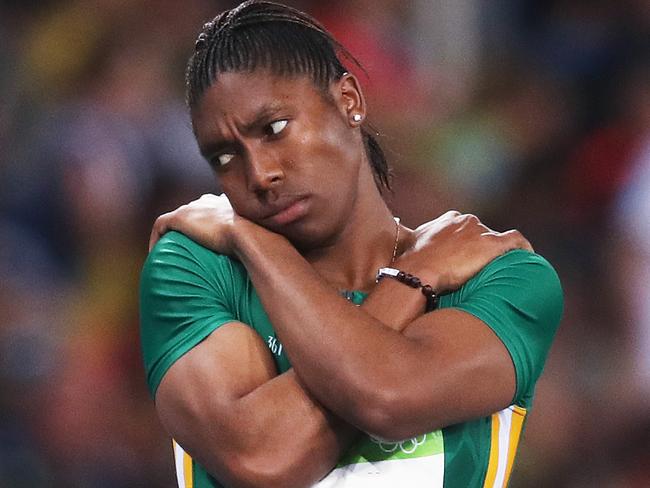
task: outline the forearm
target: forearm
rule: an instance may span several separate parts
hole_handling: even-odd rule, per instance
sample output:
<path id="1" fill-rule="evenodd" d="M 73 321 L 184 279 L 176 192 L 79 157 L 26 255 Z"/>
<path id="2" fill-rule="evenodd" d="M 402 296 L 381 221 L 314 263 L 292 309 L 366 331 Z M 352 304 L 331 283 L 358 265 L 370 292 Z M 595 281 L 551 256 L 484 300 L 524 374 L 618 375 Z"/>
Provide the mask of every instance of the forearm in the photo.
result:
<path id="1" fill-rule="evenodd" d="M 259 486 L 271 486 L 294 487 L 310 486 L 323 477 L 332 469 L 358 434 L 357 430 L 321 406 L 302 386 L 292 369 L 261 386 L 253 392 L 239 400 L 239 404 L 233 413 L 243 418 L 255 419 L 238 432 L 234 433 L 245 446 L 249 454 L 246 458 L 245 473 L 253 474 L 253 478 L 261 477 Z"/>
<path id="2" fill-rule="evenodd" d="M 308 486 L 331 470 L 354 437 L 355 431 L 328 412 L 308 394 L 292 369 L 279 375 L 268 347 L 254 329 L 238 321 L 221 326 L 172 365 L 165 374 L 156 392 L 156 409 L 166 430 L 195 460 L 226 486 Z"/>
<path id="3" fill-rule="evenodd" d="M 292 369 L 261 385 L 242 397 L 228 402 L 202 401 L 193 404 L 186 402 L 178 409 L 184 398 L 176 399 L 179 404 L 161 409 L 158 401 L 160 418 L 171 434 L 191 456 L 226 486 L 241 487 L 297 487 L 310 486 L 328 473 L 357 435 L 356 430 L 323 408 L 302 387 Z"/>
<path id="4" fill-rule="evenodd" d="M 382 283 L 367 301 L 363 309 L 353 306 L 322 281 L 312 267 L 283 237 L 258 227 L 237 240 L 236 253 L 247 269 L 265 308 L 295 368 L 311 393 L 328 408 L 363 429 L 367 428 L 366 419 L 374 416 L 367 411 L 374 405 L 382 407 L 376 396 L 392 389 L 377 388 L 379 379 L 388 383 L 401 381 L 403 366 L 417 345 L 400 334 L 404 326 L 420 314 L 424 307 L 424 296 L 398 283 Z"/>

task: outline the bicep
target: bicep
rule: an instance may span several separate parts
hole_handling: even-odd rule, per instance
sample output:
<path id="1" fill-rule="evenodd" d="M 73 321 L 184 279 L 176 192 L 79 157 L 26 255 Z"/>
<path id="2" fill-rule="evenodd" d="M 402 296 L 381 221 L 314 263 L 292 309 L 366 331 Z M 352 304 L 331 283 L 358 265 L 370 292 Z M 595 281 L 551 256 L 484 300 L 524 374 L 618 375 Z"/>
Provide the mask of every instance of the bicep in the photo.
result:
<path id="1" fill-rule="evenodd" d="M 250 327 L 240 321 L 236 302 L 245 292 L 247 284 L 242 270 L 226 257 L 215 255 L 180 234 L 172 232 L 165 235 L 152 250 L 143 269 L 140 290 L 140 317 L 143 354 L 149 386 L 156 400 L 156 407 L 164 427 L 194 459 L 211 474 L 229 486 L 308 486 L 328 472 L 337 461 L 341 451 L 354 435 L 354 431 L 321 407 L 303 388 L 293 370 L 278 375 L 273 359 L 261 337 Z"/>
<path id="2" fill-rule="evenodd" d="M 140 330 L 143 359 L 150 391 L 154 397 L 161 381 L 169 368 L 188 352 L 203 341 L 214 331 L 224 324 L 238 320 L 236 309 L 236 299 L 242 286 L 243 279 L 235 270 L 229 258 L 211 253 L 179 233 L 169 233 L 160 240 L 147 258 L 141 274 L 140 289 Z"/>
<path id="3" fill-rule="evenodd" d="M 237 423 L 247 421 L 237 416 L 238 400 L 276 376 L 275 366 L 266 346 L 259 335 L 251 328 L 239 322 L 231 322 L 217 329 L 173 364 L 164 376 L 156 393 L 156 408 L 162 423 L 168 432 L 205 467 L 214 472 L 221 472 L 225 467 L 220 461 L 229 450 L 246 450 L 236 434 L 239 429 Z"/>
<path id="4" fill-rule="evenodd" d="M 184 404 L 193 411 L 202 411 L 206 403 L 226 404 L 238 399 L 247 394 L 276 375 L 275 366 L 266 346 L 259 335 L 250 327 L 239 322 L 231 322 L 220 327 L 213 332 L 203 341 L 194 347 L 172 365 L 163 378 L 156 394 L 156 404 L 158 409 L 166 412 L 170 409 L 178 409 L 177 404 Z"/>
<path id="5" fill-rule="evenodd" d="M 487 415 L 513 404 L 529 407 L 536 381 L 541 373 L 551 342 L 559 322 L 562 305 L 561 289 L 557 275 L 549 264 L 539 256 L 521 251 L 515 251 L 502 256 L 489 265 L 453 299 L 446 298 L 447 307 L 421 317 L 407 326 L 404 335 L 413 341 L 415 361 L 409 363 L 411 367 L 419 364 L 417 375 L 412 375 L 402 388 L 419 426 L 426 425 L 427 408 L 437 427 Z"/>
<path id="6" fill-rule="evenodd" d="M 273 358 L 261 338 L 248 326 L 236 322 L 224 325 L 178 360 L 166 373 L 156 394 L 156 406 L 163 425 L 184 449 L 216 478 L 230 486 L 310 486 L 332 469 L 344 449 L 356 435 L 355 430 L 329 413 L 304 390 L 292 369 L 277 376 Z"/>
<path id="7" fill-rule="evenodd" d="M 408 415 L 404 415 L 405 423 L 399 427 L 407 434 L 421 433 L 471 419 L 486 416 L 511 404 L 515 391 L 515 370 L 507 349 L 501 341 L 485 323 L 468 313 L 455 309 L 443 309 L 424 316 L 413 322 L 405 329 L 404 334 L 414 345 L 415 360 L 419 365 L 417 373 L 409 376 L 403 383 L 402 406 L 408 406 Z"/>
<path id="8" fill-rule="evenodd" d="M 499 258 L 484 270 L 476 287 L 456 306 L 479 319 L 490 327 L 506 347 L 514 366 L 516 375 L 515 404 L 526 407 L 531 403 L 535 385 L 543 369 L 552 342 L 559 324 L 563 307 L 562 288 L 557 274 L 547 261 L 538 255 L 521 251 L 514 251 Z"/>

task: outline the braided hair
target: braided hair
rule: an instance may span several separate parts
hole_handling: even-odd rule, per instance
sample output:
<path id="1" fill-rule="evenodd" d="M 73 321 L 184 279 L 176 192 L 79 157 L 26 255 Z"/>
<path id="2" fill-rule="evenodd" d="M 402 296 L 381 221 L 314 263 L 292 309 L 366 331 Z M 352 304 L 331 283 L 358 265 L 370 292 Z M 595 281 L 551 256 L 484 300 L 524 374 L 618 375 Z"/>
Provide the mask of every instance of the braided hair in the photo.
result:
<path id="1" fill-rule="evenodd" d="M 252 72 L 258 68 L 265 69 L 278 76 L 308 76 L 325 96 L 329 97 L 329 85 L 340 78 L 347 72 L 340 58 L 347 59 L 363 69 L 355 58 L 314 18 L 294 8 L 268 1 L 248 0 L 234 8 L 223 12 L 204 25 L 195 43 L 195 50 L 187 64 L 185 81 L 187 105 L 193 110 L 204 93 L 217 79 L 220 73 L 235 72 Z M 362 127 L 363 140 L 378 190 L 390 189 L 390 170 L 383 151 L 369 129 Z"/>

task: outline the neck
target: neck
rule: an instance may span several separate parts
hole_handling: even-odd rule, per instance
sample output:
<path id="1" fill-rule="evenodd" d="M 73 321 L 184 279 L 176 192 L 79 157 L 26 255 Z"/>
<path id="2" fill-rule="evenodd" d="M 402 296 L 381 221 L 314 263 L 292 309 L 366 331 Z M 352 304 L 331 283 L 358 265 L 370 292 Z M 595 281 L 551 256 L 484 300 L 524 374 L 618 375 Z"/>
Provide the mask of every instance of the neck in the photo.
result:
<path id="1" fill-rule="evenodd" d="M 374 286 L 377 269 L 391 264 L 396 247 L 397 225 L 393 216 L 374 185 L 374 179 L 372 191 L 360 192 L 359 200 L 349 215 L 344 227 L 330 245 L 307 252 L 304 256 L 324 279 L 334 287 L 340 290 L 356 290 L 369 291 Z M 409 238 L 411 230 L 401 227 L 399 232 L 400 244 Z"/>

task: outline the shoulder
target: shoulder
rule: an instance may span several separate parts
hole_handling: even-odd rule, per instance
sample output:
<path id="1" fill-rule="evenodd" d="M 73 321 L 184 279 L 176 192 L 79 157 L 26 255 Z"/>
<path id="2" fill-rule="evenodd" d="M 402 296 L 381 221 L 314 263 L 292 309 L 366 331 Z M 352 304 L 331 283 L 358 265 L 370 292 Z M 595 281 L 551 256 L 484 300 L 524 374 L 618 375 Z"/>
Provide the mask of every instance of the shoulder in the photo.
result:
<path id="1" fill-rule="evenodd" d="M 228 256 L 218 254 L 202 246 L 183 234 L 175 231 L 165 234 L 152 249 L 145 261 L 141 276 L 141 290 L 156 283 L 172 285 L 176 281 L 186 282 L 188 280 L 196 282 L 214 283 L 215 280 L 226 278 L 238 280 L 244 280 L 248 277 L 245 268 L 238 262 Z"/>
<path id="2" fill-rule="evenodd" d="M 507 268 L 519 269 L 523 271 L 527 271 L 543 273 L 547 274 L 555 279 L 559 284 L 559 279 L 555 269 L 546 258 L 539 254 L 522 249 L 515 249 L 504 254 L 494 259 L 486 268 L 492 269 Z"/>
<path id="3" fill-rule="evenodd" d="M 230 259 L 226 256 L 217 254 L 197 243 L 182 233 L 175 231 L 170 231 L 162 236 L 151 250 L 145 262 L 145 268 L 173 262 L 203 262 L 207 263 L 212 261 L 224 263 Z"/>
<path id="4" fill-rule="evenodd" d="M 550 294 L 547 298 L 554 298 L 562 302 L 562 290 L 559 277 L 555 269 L 545 258 L 538 254 L 524 250 L 519 249 L 508 252 L 496 258 L 487 265 L 463 287 L 473 292 L 480 287 L 492 284 L 509 284 L 511 288 L 522 288 L 529 293 L 538 291 Z"/>
<path id="5" fill-rule="evenodd" d="M 515 249 L 499 256 L 487 265 L 484 271 L 501 269 L 511 267 L 524 270 L 538 270 L 536 271 L 546 270 L 557 277 L 557 274 L 551 264 L 542 256 L 534 252 L 522 249 Z"/>
<path id="6" fill-rule="evenodd" d="M 515 366 L 517 378 L 517 398 L 521 405 L 528 405 L 531 399 L 535 383 L 542 371 L 551 344 L 559 326 L 563 310 L 563 294 L 558 274 L 546 259 L 537 254 L 522 250 L 514 250 L 496 258 L 460 289 L 445 298 L 445 305 L 463 310 L 477 317 L 490 327 L 506 346 Z"/>
<path id="7" fill-rule="evenodd" d="M 505 312 L 515 312 L 516 317 L 544 324 L 549 331 L 557 329 L 563 310 L 563 292 L 558 274 L 551 264 L 541 255 L 524 250 L 513 250 L 498 257 L 491 262 L 451 297 L 455 304 L 466 304 L 483 308 L 487 307 L 501 309 Z"/>
<path id="8" fill-rule="evenodd" d="M 226 256 L 217 254 L 199 245 L 184 235 L 177 232 L 171 232 L 164 235 L 150 253 L 144 265 L 140 282 L 140 328 L 141 344 L 149 389 L 154 395 L 163 376 L 173 363 L 211 334 L 215 329 L 236 319 L 239 302 L 247 285 L 247 276 L 241 264 Z"/>

